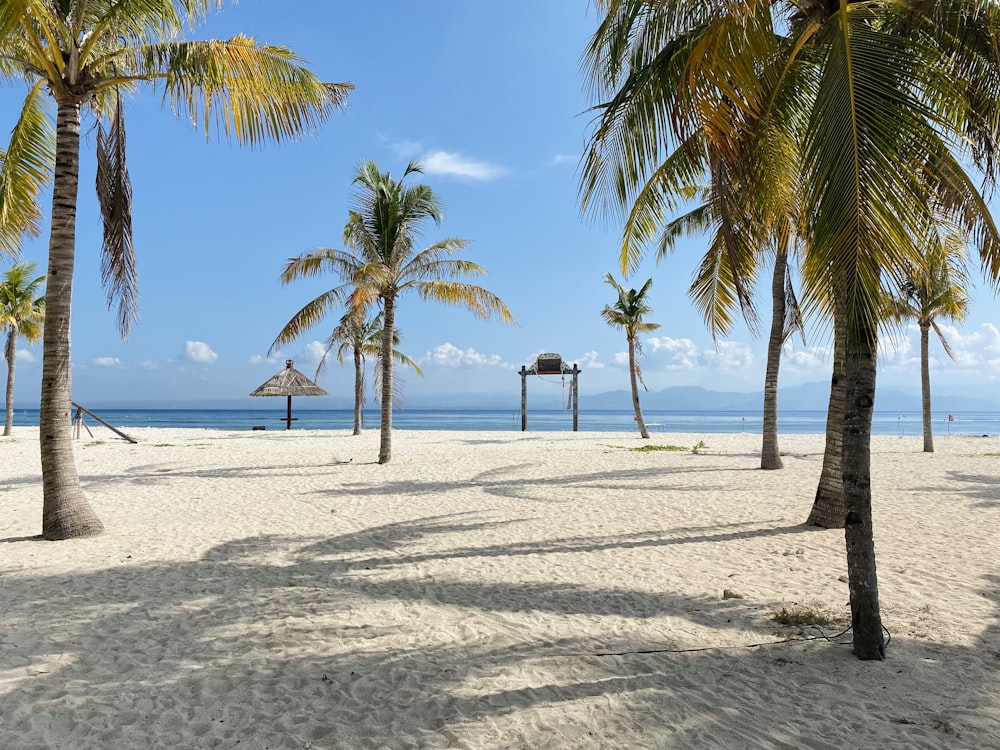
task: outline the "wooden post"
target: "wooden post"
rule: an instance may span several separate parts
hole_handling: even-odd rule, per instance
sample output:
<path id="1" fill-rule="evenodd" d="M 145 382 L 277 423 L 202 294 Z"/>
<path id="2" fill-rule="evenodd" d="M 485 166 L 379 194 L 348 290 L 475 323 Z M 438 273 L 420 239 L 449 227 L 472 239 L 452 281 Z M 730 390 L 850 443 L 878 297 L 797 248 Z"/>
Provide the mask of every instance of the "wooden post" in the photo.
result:
<path id="1" fill-rule="evenodd" d="M 287 398 L 287 411 L 286 426 L 286 430 L 290 430 L 292 426 L 292 397 L 290 394 Z M 290 363 L 288 366 L 291 367 Z M 291 361 L 289 359 L 289 364 Z"/>
<path id="2" fill-rule="evenodd" d="M 527 371 L 526 366 L 522 365 L 520 372 L 522 381 L 521 392 L 521 431 L 527 431 Z"/>
<path id="3" fill-rule="evenodd" d="M 77 413 L 81 420 L 80 413 L 84 413 L 90 416 L 119 436 L 124 440 L 134 444 L 138 442 L 136 439 L 117 429 L 97 415 L 76 403 L 71 401 L 71 405 L 76 407 L 78 411 Z M 90 433 L 89 428 L 87 428 L 89 433 Z"/>
<path id="4" fill-rule="evenodd" d="M 573 419 L 573 430 L 574 432 L 578 431 L 578 406 L 579 402 L 578 393 L 578 377 L 580 370 L 575 362 L 572 369 L 572 380 L 573 390 L 572 397 Z"/>

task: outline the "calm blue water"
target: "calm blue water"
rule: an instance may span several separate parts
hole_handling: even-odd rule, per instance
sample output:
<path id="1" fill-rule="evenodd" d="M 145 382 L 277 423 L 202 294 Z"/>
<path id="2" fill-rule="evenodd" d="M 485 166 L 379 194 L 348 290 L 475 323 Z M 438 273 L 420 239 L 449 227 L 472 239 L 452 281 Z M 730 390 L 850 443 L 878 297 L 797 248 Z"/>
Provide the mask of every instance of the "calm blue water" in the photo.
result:
<path id="1" fill-rule="evenodd" d="M 248 430 L 262 424 L 268 430 L 281 430 L 286 427 L 280 418 L 286 414 L 283 409 L 94 409 L 94 413 L 115 427 L 203 428 L 225 430 Z M 393 427 L 401 430 L 520 431 L 520 410 L 413 410 L 394 411 Z M 643 411 L 651 432 L 726 433 L 756 433 L 762 430 L 761 413 L 735 412 Z M 1000 435 L 1000 412 L 954 412 L 952 422 L 945 412 L 934 416 L 935 435 Z M 293 412 L 293 429 L 351 430 L 354 413 L 350 410 L 318 410 L 298 409 Z M 635 429 L 632 411 L 580 411 L 579 431 L 629 432 Z M 873 434 L 921 435 L 920 412 L 896 413 L 875 413 L 873 424 Z M 824 433 L 826 415 L 824 411 L 782 412 L 779 417 L 779 432 L 787 434 Z M 572 431 L 572 412 L 537 410 L 528 413 L 528 431 Z M 16 409 L 14 425 L 29 426 L 38 425 L 38 409 Z M 365 411 L 366 429 L 377 429 L 380 421 L 378 411 Z M 93 428 L 98 423 L 85 415 L 85 423 Z"/>

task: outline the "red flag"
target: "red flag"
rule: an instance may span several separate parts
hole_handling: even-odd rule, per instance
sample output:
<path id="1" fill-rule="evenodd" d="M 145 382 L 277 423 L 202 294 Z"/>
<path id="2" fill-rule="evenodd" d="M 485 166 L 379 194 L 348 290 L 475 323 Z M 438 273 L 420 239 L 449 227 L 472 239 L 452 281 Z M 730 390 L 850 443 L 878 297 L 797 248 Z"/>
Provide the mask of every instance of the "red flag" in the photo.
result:
<path id="1" fill-rule="evenodd" d="M 954 420 L 954 416 L 950 414 L 948 416 L 948 420 L 949 422 L 953 422 Z"/>

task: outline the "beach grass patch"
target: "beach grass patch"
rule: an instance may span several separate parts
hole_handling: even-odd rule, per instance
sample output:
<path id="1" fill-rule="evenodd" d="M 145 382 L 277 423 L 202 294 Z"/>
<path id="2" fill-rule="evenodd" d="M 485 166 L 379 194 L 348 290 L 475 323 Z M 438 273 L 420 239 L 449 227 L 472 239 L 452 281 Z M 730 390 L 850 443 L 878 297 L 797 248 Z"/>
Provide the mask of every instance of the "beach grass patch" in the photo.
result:
<path id="1" fill-rule="evenodd" d="M 959 738 L 961 738 L 961 733 L 952 726 L 948 720 L 935 719 L 933 723 L 933 728 L 945 734 Z"/>
<path id="2" fill-rule="evenodd" d="M 643 453 L 665 451 L 670 452 L 684 452 L 689 450 L 687 447 L 674 445 L 644 445 L 640 447 L 631 447 L 625 449 L 635 452 L 641 452 Z"/>
<path id="3" fill-rule="evenodd" d="M 830 627 L 837 624 L 836 620 L 818 607 L 807 605 L 793 605 L 789 607 L 783 606 L 780 611 L 773 613 L 772 620 L 782 625 L 791 626 L 807 626 Z"/>

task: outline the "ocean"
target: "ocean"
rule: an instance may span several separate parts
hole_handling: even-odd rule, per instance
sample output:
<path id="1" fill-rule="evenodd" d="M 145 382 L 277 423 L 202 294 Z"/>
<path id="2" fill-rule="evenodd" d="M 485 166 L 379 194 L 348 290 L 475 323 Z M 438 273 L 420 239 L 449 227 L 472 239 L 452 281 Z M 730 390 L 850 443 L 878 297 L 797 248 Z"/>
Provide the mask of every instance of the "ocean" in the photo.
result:
<path id="1" fill-rule="evenodd" d="M 141 427 L 198 428 L 238 431 L 262 426 L 268 430 L 285 430 L 283 407 L 276 409 L 92 409 L 97 416 L 117 428 Z M 485 410 L 407 409 L 394 411 L 393 428 L 399 430 L 518 431 L 522 428 L 520 410 Z M 701 433 L 758 433 L 762 431 L 761 412 L 697 411 L 672 411 L 643 411 L 650 432 Z M 936 436 L 957 435 L 1000 435 L 1000 412 L 934 413 L 933 428 Z M 323 410 L 295 409 L 292 429 L 350 430 L 353 425 L 353 411 L 348 409 Z M 581 411 L 579 415 L 579 430 L 590 432 L 633 432 L 636 426 L 631 411 Z M 873 420 L 873 434 L 921 435 L 920 412 L 875 413 Z M 826 411 L 779 412 L 779 432 L 787 434 L 813 434 L 825 432 Z M 572 412 L 558 410 L 528 411 L 527 431 L 572 431 Z M 38 426 L 38 409 L 15 409 L 14 426 Z M 365 429 L 377 429 L 379 424 L 378 410 L 365 410 Z M 84 414 L 84 423 L 92 428 L 101 426 L 91 417 Z"/>

